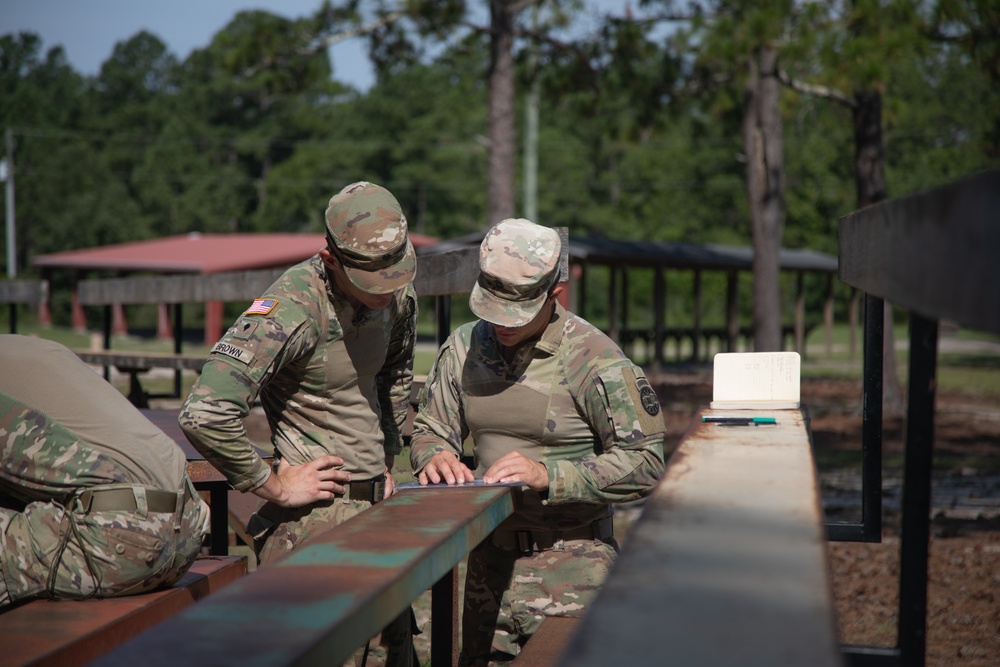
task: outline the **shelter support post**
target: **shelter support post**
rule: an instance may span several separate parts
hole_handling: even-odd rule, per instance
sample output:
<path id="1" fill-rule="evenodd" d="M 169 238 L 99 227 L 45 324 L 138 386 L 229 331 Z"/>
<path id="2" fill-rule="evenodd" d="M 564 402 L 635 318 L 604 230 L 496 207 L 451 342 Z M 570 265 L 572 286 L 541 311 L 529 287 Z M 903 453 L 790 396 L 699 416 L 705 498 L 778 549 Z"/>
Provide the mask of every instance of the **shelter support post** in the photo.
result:
<path id="1" fill-rule="evenodd" d="M 727 275 L 726 312 L 726 329 L 727 343 L 726 348 L 727 352 L 738 352 L 739 321 L 738 300 L 738 273 L 730 270 Z"/>
<path id="2" fill-rule="evenodd" d="M 700 346 L 702 335 L 702 271 L 695 269 L 693 277 L 693 316 L 692 339 L 692 361 L 697 362 L 700 360 Z"/>
<path id="3" fill-rule="evenodd" d="M 608 336 L 617 343 L 621 343 L 618 329 L 618 302 L 619 296 L 617 275 L 618 271 L 616 266 L 613 265 L 609 267 L 610 277 L 608 315 Z"/>
<path id="4" fill-rule="evenodd" d="M 801 356 L 805 357 L 805 344 L 804 301 L 804 272 L 800 271 L 796 273 L 796 296 L 795 301 L 794 324 L 795 349 Z"/>
<path id="5" fill-rule="evenodd" d="M 664 365 L 664 356 L 666 308 L 666 285 L 664 267 L 656 266 L 654 270 L 654 347 L 655 353 L 653 358 L 654 368 L 659 369 Z"/>
<path id="6" fill-rule="evenodd" d="M 825 295 L 823 312 L 825 351 L 825 356 L 828 358 L 832 357 L 832 331 L 834 320 L 833 275 L 827 275 L 826 280 Z"/>

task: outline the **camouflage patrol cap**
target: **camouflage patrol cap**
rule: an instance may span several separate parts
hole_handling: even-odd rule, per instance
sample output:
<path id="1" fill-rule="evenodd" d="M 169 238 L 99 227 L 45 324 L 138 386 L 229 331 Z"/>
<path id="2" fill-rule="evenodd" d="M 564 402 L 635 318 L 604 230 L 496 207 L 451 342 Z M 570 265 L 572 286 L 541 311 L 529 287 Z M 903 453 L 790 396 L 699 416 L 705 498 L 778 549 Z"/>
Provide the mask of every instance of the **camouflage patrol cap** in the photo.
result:
<path id="1" fill-rule="evenodd" d="M 351 283 L 364 292 L 382 294 L 393 292 L 411 282 L 415 275 L 416 263 L 414 249 L 408 237 L 406 219 L 397 200 L 387 189 L 375 184 L 363 181 L 348 185 L 330 199 L 325 215 L 328 246 L 331 252 L 340 262 Z"/>
<path id="2" fill-rule="evenodd" d="M 543 307 L 550 289 L 556 284 L 559 274 L 558 268 L 561 249 L 561 241 L 556 231 L 524 219 L 506 219 L 488 231 L 480 247 L 480 276 L 470 295 L 470 307 L 477 317 L 491 323 L 507 327 L 520 327 L 531 321 Z"/>

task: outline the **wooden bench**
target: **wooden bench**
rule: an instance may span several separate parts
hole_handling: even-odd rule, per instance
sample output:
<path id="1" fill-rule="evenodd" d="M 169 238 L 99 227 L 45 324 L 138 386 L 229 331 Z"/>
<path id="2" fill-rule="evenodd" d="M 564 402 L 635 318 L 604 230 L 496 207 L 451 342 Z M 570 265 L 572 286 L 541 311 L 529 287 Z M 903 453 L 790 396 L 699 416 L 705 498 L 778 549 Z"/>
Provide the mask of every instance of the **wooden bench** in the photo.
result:
<path id="1" fill-rule="evenodd" d="M 695 421 L 683 439 L 667 473 L 630 536 L 620 561 L 585 618 L 547 617 L 513 662 L 513 667 L 541 667 L 614 664 L 732 664 L 722 659 L 728 650 L 738 650 L 748 664 L 780 664 L 780 654 L 787 652 L 802 659 L 795 664 L 836 665 L 837 659 L 832 603 L 828 587 L 817 486 L 809 450 L 808 419 L 803 411 L 767 411 L 779 421 L 780 428 L 724 430 Z M 754 638 L 753 643 L 717 642 L 710 635 L 723 626 L 731 637 Z M 794 597 L 794 604 L 768 599 L 771 590 Z"/>
<path id="2" fill-rule="evenodd" d="M 408 607 L 421 594 L 432 588 L 432 665 L 454 665 L 457 658 L 454 617 L 458 563 L 512 513 L 520 495 L 519 488 L 473 485 L 463 487 L 405 489 L 330 531 L 318 535 L 284 559 L 259 570 L 195 607 L 181 612 L 95 661 L 92 666 L 188 667 L 248 664 L 263 667 L 309 664 L 340 664 Z"/>
<path id="3" fill-rule="evenodd" d="M 620 664 L 664 664 L 687 666 L 720 664 L 833 666 L 840 664 L 821 513 L 806 410 L 761 410 L 753 414 L 776 417 L 775 426 L 728 428 L 701 422 L 701 416 L 721 413 L 705 409 L 698 413 L 668 463 L 667 469 L 630 532 L 616 565 L 585 616 L 571 628 L 561 628 L 571 638 L 558 656 L 528 664 L 592 667 Z M 533 637 L 524 649 L 532 649 Z"/>
<path id="4" fill-rule="evenodd" d="M 200 372 L 206 360 L 204 355 L 193 355 L 145 352 L 134 352 L 114 350 L 88 350 L 74 349 L 73 352 L 86 363 L 97 366 L 113 366 L 120 372 L 129 376 L 129 384 L 128 399 L 134 406 L 141 408 L 149 408 L 149 398 L 158 396 L 151 396 L 142 386 L 138 377 L 154 368 L 181 370 L 191 370 Z M 167 396 L 175 399 L 174 393 Z"/>
<path id="5" fill-rule="evenodd" d="M 0 282 L 0 303 L 9 304 L 9 333 L 17 334 L 18 305 L 28 305 L 37 306 L 48 301 L 49 282 L 45 280 L 5 280 Z"/>
<path id="6" fill-rule="evenodd" d="M 552 667 L 565 649 L 576 630 L 581 619 L 577 617 L 546 617 L 542 622 L 538 630 L 531 637 L 521 651 L 511 663 L 511 667 Z"/>
<path id="7" fill-rule="evenodd" d="M 198 558 L 183 578 L 170 588 L 134 596 L 76 601 L 37 600 L 15 606 L 0 614 L 0 663 L 7 667 L 73 667 L 86 664 L 188 607 L 240 579 L 247 571 L 247 559 L 243 556 L 207 556 Z M 178 636 L 174 641 L 184 641 Z"/>

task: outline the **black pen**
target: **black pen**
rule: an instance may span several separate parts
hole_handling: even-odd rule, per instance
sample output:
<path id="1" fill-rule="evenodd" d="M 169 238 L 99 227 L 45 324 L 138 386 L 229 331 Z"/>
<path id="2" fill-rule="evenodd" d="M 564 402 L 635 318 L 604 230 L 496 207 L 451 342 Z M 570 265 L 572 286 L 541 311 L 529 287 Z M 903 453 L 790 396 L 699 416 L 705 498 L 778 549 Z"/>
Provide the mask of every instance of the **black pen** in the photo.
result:
<path id="1" fill-rule="evenodd" d="M 766 424 L 776 424 L 776 419 L 773 417 L 735 417 L 729 416 L 725 417 L 719 416 L 702 416 L 702 422 L 715 423 L 722 425 L 745 425 L 743 426 Z"/>

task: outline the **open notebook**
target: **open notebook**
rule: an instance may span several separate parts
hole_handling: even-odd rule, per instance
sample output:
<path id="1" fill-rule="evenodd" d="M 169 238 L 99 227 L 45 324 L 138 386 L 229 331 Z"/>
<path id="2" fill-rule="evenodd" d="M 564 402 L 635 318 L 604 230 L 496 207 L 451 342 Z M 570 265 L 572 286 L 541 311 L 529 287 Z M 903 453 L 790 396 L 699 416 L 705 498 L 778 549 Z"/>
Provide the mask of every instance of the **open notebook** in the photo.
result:
<path id="1" fill-rule="evenodd" d="M 749 352 L 745 353 L 719 353 L 714 356 L 713 385 L 713 399 L 710 404 L 710 409 L 794 409 L 800 407 L 800 355 L 795 352 Z"/>

